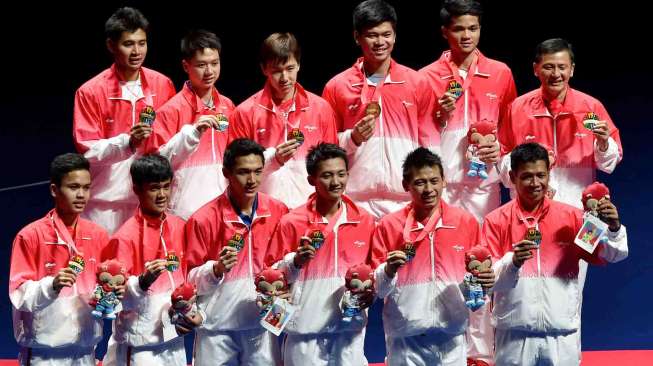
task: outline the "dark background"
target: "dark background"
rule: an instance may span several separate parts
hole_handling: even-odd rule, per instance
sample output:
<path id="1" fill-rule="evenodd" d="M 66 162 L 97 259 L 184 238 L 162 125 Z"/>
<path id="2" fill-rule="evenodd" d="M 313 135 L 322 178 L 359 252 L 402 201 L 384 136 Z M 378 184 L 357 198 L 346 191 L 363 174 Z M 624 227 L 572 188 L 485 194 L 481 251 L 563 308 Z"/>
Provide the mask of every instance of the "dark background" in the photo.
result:
<path id="1" fill-rule="evenodd" d="M 190 28 L 205 28 L 216 32 L 223 41 L 222 69 L 218 89 L 237 104 L 261 88 L 263 81 L 257 62 L 258 46 L 269 33 L 288 30 L 296 35 L 303 49 L 302 64 L 299 81 L 309 90 L 319 94 L 327 80 L 352 64 L 359 53 L 352 39 L 351 12 L 357 1 L 316 2 L 287 0 L 261 3 L 247 1 L 179 2 L 164 5 L 160 2 L 54 2 L 41 5 L 29 2 L 18 2 L 4 8 L 0 23 L 2 55 L 0 111 L 0 153 L 4 170 L 0 176 L 0 189 L 46 180 L 49 162 L 55 155 L 73 150 L 71 134 L 73 98 L 76 87 L 112 64 L 104 43 L 103 24 L 116 8 L 127 5 L 139 8 L 150 21 L 149 48 L 145 65 L 171 77 L 179 90 L 184 80 L 178 49 L 180 39 Z M 650 218 L 653 206 L 648 187 L 652 177 L 649 148 L 652 98 L 648 88 L 653 80 L 648 49 L 652 33 L 649 19 L 644 20 L 635 2 L 611 2 L 576 1 L 572 2 L 486 1 L 480 48 L 485 55 L 503 61 L 512 68 L 520 95 L 539 86 L 532 70 L 533 51 L 537 43 L 547 38 L 564 37 L 575 46 L 577 64 L 572 86 L 601 99 L 621 133 L 625 157 L 612 176 L 600 174 L 598 178 L 608 184 L 623 221 L 629 229 L 630 258 L 622 263 L 591 269 L 586 287 L 583 317 L 583 346 L 585 350 L 630 349 L 653 349 L 652 265 Z M 0 266 L 0 293 L 0 358 L 14 358 L 18 350 L 13 339 L 7 288 L 11 242 L 20 228 L 43 215 L 52 205 L 45 185 L 0 192 L 2 217 L 0 254 L 6 259 Z M 396 8 L 399 19 L 394 57 L 398 62 L 417 69 L 434 61 L 447 46 L 439 33 L 439 2 L 390 1 Z M 378 302 L 373 308 L 367 335 L 366 350 L 371 362 L 383 361 L 383 336 L 379 312 L 381 307 Z"/>

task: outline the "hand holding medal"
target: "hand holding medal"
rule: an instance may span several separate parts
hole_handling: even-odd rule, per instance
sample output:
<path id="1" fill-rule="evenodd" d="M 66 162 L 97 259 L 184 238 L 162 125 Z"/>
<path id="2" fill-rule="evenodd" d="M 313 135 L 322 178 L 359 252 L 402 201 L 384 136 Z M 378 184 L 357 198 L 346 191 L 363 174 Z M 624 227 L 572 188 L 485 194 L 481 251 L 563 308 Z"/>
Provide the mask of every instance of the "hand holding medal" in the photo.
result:
<path id="1" fill-rule="evenodd" d="M 169 251 L 167 255 L 166 256 L 166 268 L 169 272 L 173 272 L 177 270 L 178 269 L 180 265 L 180 261 L 178 257 L 175 252 L 176 251 Z"/>
<path id="2" fill-rule="evenodd" d="M 152 126 L 154 122 L 156 117 L 156 113 L 153 107 L 151 106 L 145 106 L 141 111 L 139 115 L 139 123 L 147 124 L 147 125 L 151 127 Z"/>
<path id="3" fill-rule="evenodd" d="M 295 267 L 299 268 L 303 267 L 306 263 L 315 257 L 316 249 L 313 244 L 313 242 L 311 238 L 307 236 L 300 237 L 300 242 L 298 247 L 293 261 L 295 266 Z"/>
<path id="4" fill-rule="evenodd" d="M 288 129 L 287 140 L 287 141 L 294 140 L 301 146 L 304 143 L 305 137 L 303 133 L 300 128 L 293 128 L 289 130 Z"/>
<path id="5" fill-rule="evenodd" d="M 149 106 L 145 106 L 142 110 L 139 115 L 139 122 L 132 127 L 130 131 L 130 135 L 129 146 L 133 149 L 139 146 L 146 139 L 151 135 L 152 131 L 152 126 L 156 117 L 156 114 L 153 107 Z"/>
<path id="6" fill-rule="evenodd" d="M 69 261 L 68 266 L 68 268 L 71 268 L 74 272 L 78 274 L 82 272 L 83 271 L 85 266 L 85 262 L 82 256 L 78 255 L 74 255 Z"/>
<path id="7" fill-rule="evenodd" d="M 219 278 L 226 272 L 228 272 L 236 265 L 238 261 L 237 256 L 238 252 L 235 247 L 229 245 L 225 245 L 222 249 L 217 260 L 214 262 L 213 267 L 214 275 Z"/>

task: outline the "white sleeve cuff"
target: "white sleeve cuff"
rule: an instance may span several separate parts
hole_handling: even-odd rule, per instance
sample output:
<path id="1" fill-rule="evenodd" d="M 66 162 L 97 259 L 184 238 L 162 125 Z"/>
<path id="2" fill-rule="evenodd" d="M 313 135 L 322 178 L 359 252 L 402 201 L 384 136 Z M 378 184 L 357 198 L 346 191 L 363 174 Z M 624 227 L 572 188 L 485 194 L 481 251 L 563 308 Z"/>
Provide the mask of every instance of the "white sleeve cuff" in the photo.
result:
<path id="1" fill-rule="evenodd" d="M 600 253 L 600 257 L 610 263 L 615 263 L 625 259 L 628 255 L 628 250 L 627 231 L 625 226 L 621 225 L 620 229 L 615 232 L 608 230 L 607 233 L 608 240 L 607 244 L 603 245 L 602 251 Z"/>
<path id="2" fill-rule="evenodd" d="M 352 129 L 348 129 L 344 131 L 339 133 L 338 134 L 338 138 L 340 147 L 342 147 L 347 153 L 347 155 L 353 155 L 356 151 L 360 147 L 356 145 L 351 136 L 353 131 Z"/>
<path id="3" fill-rule="evenodd" d="M 204 264 L 191 270 L 188 275 L 188 282 L 193 283 L 196 287 L 198 296 L 213 292 L 217 287 L 221 285 L 224 279 L 224 275 L 218 278 L 213 271 L 214 260 L 210 260 Z"/>
<path id="4" fill-rule="evenodd" d="M 506 291 L 516 287 L 518 281 L 521 268 L 514 265 L 513 258 L 514 253 L 512 251 L 507 253 L 499 260 L 493 264 L 496 280 L 494 287 L 494 291 Z"/>
<path id="5" fill-rule="evenodd" d="M 378 266 L 374 273 L 375 277 L 375 285 L 377 293 L 377 297 L 384 298 L 391 292 L 395 289 L 398 281 L 399 273 L 396 273 L 393 278 L 389 278 L 385 271 L 387 263 L 385 262 Z"/>
<path id="6" fill-rule="evenodd" d="M 608 141 L 608 147 L 606 151 L 600 151 L 598 144 L 596 140 L 594 142 L 594 155 L 596 164 L 598 169 L 607 173 L 612 173 L 617 165 L 621 158 L 619 154 L 619 149 L 617 144 L 613 138 L 609 136 Z"/>
<path id="7" fill-rule="evenodd" d="M 49 276 L 42 278 L 39 282 L 43 296 L 44 298 L 50 302 L 54 301 L 58 296 L 58 294 L 54 289 L 53 285 L 54 277 L 50 276 Z"/>

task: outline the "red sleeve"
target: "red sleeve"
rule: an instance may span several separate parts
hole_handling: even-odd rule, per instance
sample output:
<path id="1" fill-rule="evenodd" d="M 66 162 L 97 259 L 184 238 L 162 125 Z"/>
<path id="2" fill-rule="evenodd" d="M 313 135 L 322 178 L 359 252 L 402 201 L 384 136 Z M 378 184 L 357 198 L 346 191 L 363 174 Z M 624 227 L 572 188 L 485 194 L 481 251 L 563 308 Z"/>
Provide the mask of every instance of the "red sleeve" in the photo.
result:
<path id="1" fill-rule="evenodd" d="M 134 252 L 133 248 L 134 244 L 133 241 L 116 235 L 110 239 L 106 247 L 106 250 L 103 251 L 102 260 L 103 261 L 111 259 L 115 259 L 121 262 L 125 267 L 127 273 L 134 275 L 139 275 L 144 269 L 140 268 L 134 269 Z"/>
<path id="2" fill-rule="evenodd" d="M 73 137 L 74 143 L 78 152 L 84 154 L 90 147 L 89 141 L 96 141 L 105 138 L 102 128 L 102 117 L 97 103 L 92 95 L 82 89 L 78 89 L 75 96 L 74 104 L 73 127 Z"/>
<path id="3" fill-rule="evenodd" d="M 39 280 L 38 275 L 36 258 L 38 253 L 36 243 L 34 241 L 27 238 L 20 232 L 16 237 L 13 243 L 13 247 L 11 257 L 10 271 L 9 288 L 10 293 L 18 288 L 26 281 L 30 280 L 35 281 Z"/>
<path id="4" fill-rule="evenodd" d="M 266 266 L 270 266 L 283 258 L 289 252 L 296 250 L 300 239 L 296 237 L 295 229 L 293 231 L 293 225 L 289 221 L 282 219 L 278 224 L 269 244 L 266 254 L 264 262 Z"/>
<path id="5" fill-rule="evenodd" d="M 341 108 L 339 108 L 337 100 L 335 94 L 335 82 L 331 79 L 326 85 L 323 91 L 322 97 L 326 100 L 331 107 L 334 112 L 335 122 L 335 127 L 337 132 L 341 132 L 344 131 L 344 120 L 342 114 Z"/>
<path id="6" fill-rule="evenodd" d="M 439 106 L 435 97 L 434 91 L 430 86 L 428 82 L 421 74 L 417 91 L 417 102 L 419 127 L 418 136 L 418 142 L 420 146 L 428 147 L 439 146 L 440 144 L 439 138 L 440 134 L 438 128 L 438 124 L 435 118 L 435 113 Z"/>
<path id="7" fill-rule="evenodd" d="M 205 230 L 203 230 L 201 223 L 197 222 L 195 218 L 191 217 L 187 222 L 185 226 L 186 250 L 185 248 L 187 271 L 189 271 L 196 267 L 203 265 L 207 259 L 210 242 L 207 234 Z"/>
<path id="8" fill-rule="evenodd" d="M 597 107 L 598 113 L 595 113 L 600 116 L 601 119 L 607 122 L 610 133 L 610 137 L 612 137 L 618 145 L 620 157 L 623 157 L 623 150 L 619 130 L 613 122 L 610 116 L 605 108 L 599 101 Z"/>
<path id="9" fill-rule="evenodd" d="M 510 106 L 514 100 L 517 96 L 516 88 L 512 73 L 508 69 L 507 74 L 507 80 L 504 81 L 505 86 L 504 93 L 501 100 L 500 110 L 499 117 L 499 126 L 501 125 L 501 121 L 509 117 L 508 114 L 510 110 Z"/>
<path id="10" fill-rule="evenodd" d="M 254 139 L 254 134 L 252 130 L 252 123 L 250 120 L 251 116 L 245 115 L 246 111 L 240 106 L 233 110 L 231 119 L 232 121 L 231 126 L 229 129 L 229 143 L 235 139 L 239 138 L 243 138 Z"/>
<path id="11" fill-rule="evenodd" d="M 513 137 L 512 124 L 512 109 L 514 105 L 514 102 L 507 106 L 507 107 L 503 117 L 500 120 L 498 126 L 498 138 L 500 145 L 500 152 L 501 156 L 503 156 L 511 153 L 515 146 Z"/>
<path id="12" fill-rule="evenodd" d="M 321 141 L 338 145 L 337 130 L 336 124 L 337 122 L 337 118 L 335 113 L 332 107 L 328 103 L 324 103 L 323 109 L 324 113 L 322 122 L 323 140 Z"/>
<path id="13" fill-rule="evenodd" d="M 481 239 L 481 244 L 487 246 L 493 258 L 498 259 L 502 258 L 505 254 L 505 253 L 502 247 L 501 238 L 501 231 L 499 225 L 493 222 L 490 217 L 486 217 L 483 224 L 482 228 Z"/>
<path id="14" fill-rule="evenodd" d="M 145 146 L 147 153 L 154 153 L 171 138 L 180 131 L 183 123 L 190 122 L 188 121 L 181 121 L 179 110 L 169 101 L 157 112 L 156 119 L 153 125 L 153 133 L 147 140 Z"/>
<path id="15" fill-rule="evenodd" d="M 369 231 L 368 232 L 367 242 L 370 243 L 367 257 L 366 264 L 369 264 L 373 269 L 377 267 L 373 264 L 372 255 L 373 257 L 373 236 L 376 229 L 377 225 L 373 218 L 370 216 L 368 216 L 366 222 L 365 230 Z"/>
<path id="16" fill-rule="evenodd" d="M 389 246 L 386 240 L 388 236 L 384 225 L 379 223 L 376 227 L 372 236 L 371 247 L 371 255 L 370 262 L 373 268 L 376 268 L 380 265 L 386 261 Z"/>

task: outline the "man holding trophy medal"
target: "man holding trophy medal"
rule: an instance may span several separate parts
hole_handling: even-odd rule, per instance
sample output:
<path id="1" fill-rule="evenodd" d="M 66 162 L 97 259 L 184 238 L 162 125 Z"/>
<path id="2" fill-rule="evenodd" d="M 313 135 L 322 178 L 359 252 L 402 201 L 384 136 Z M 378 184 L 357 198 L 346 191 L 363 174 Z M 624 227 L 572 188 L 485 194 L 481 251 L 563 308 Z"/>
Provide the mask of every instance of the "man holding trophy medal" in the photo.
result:
<path id="1" fill-rule="evenodd" d="M 152 136 L 146 142 L 149 151 L 156 151 L 169 158 L 175 172 L 174 184 L 171 192 L 170 209 L 172 213 L 186 219 L 200 207 L 224 192 L 227 183 L 222 173 L 222 158 L 228 142 L 229 124 L 234 105 L 229 98 L 219 93 L 214 85 L 220 77 L 221 66 L 221 44 L 219 39 L 214 33 L 203 30 L 196 30 L 188 33 L 181 41 L 182 65 L 188 77 L 183 89 L 178 93 L 158 111 L 157 119 Z"/>
<path id="2" fill-rule="evenodd" d="M 354 9 L 354 40 L 361 49 L 362 55 L 353 66 L 332 78 L 325 87 L 322 95 L 336 111 L 339 144 L 348 152 L 351 176 L 348 187 L 348 193 L 355 202 L 378 219 L 384 215 L 399 209 L 411 199 L 403 189 L 401 182 L 401 160 L 417 146 L 439 148 L 439 135 L 425 131 L 434 129 L 433 108 L 435 101 L 427 81 L 415 71 L 394 61 L 391 56 L 396 39 L 397 16 L 394 8 L 383 0 L 369 0 L 361 3 Z"/>
<path id="3" fill-rule="evenodd" d="M 148 22 L 138 10 L 128 7 L 117 10 L 105 23 L 106 44 L 113 57 L 113 65 L 82 85 L 76 92 L 73 123 L 73 138 L 78 151 L 90 161 L 93 178 L 93 195 L 88 203 L 84 216 L 104 227 L 111 234 L 132 215 L 138 203 L 132 191 L 129 176 L 129 169 L 136 151 L 151 134 L 156 110 L 175 94 L 174 86 L 169 78 L 155 71 L 142 66 L 147 53 L 147 38 Z"/>
<path id="4" fill-rule="evenodd" d="M 489 247 L 493 257 L 498 259 L 494 265 L 496 275 L 495 298 L 493 316 L 496 323 L 495 346 L 496 352 L 495 361 L 497 365 L 517 365 L 524 366 L 545 364 L 560 365 L 579 365 L 581 356 L 577 333 L 580 327 L 579 259 L 594 264 L 614 263 L 626 258 L 628 254 L 626 229 L 620 222 L 617 209 L 609 199 L 604 199 L 598 206 L 597 211 L 605 221 L 600 223 L 607 226 L 607 240 L 591 248 L 583 245 L 582 239 L 587 238 L 587 228 L 591 226 L 592 234 L 599 224 L 588 219 L 580 209 L 551 199 L 547 195 L 550 169 L 548 151 L 537 143 L 528 143 L 517 146 L 511 153 L 511 179 L 517 194 L 516 198 L 491 213 L 484 219 L 482 243 Z"/>
<path id="5" fill-rule="evenodd" d="M 259 324 L 259 308 L 256 303 L 255 276 L 265 268 L 264 260 L 268 249 L 268 244 L 281 217 L 289 211 L 284 204 L 258 191 L 263 177 L 264 163 L 264 148 L 253 141 L 245 139 L 236 139 L 228 145 L 224 155 L 223 174 L 229 183 L 224 193 L 206 204 L 191 216 L 186 225 L 187 246 L 186 257 L 188 268 L 188 281 L 197 287 L 197 306 L 204 310 L 207 316 L 203 323 L 196 331 L 194 358 L 193 365 L 200 366 L 219 364 L 279 365 L 279 348 L 275 338 Z"/>

